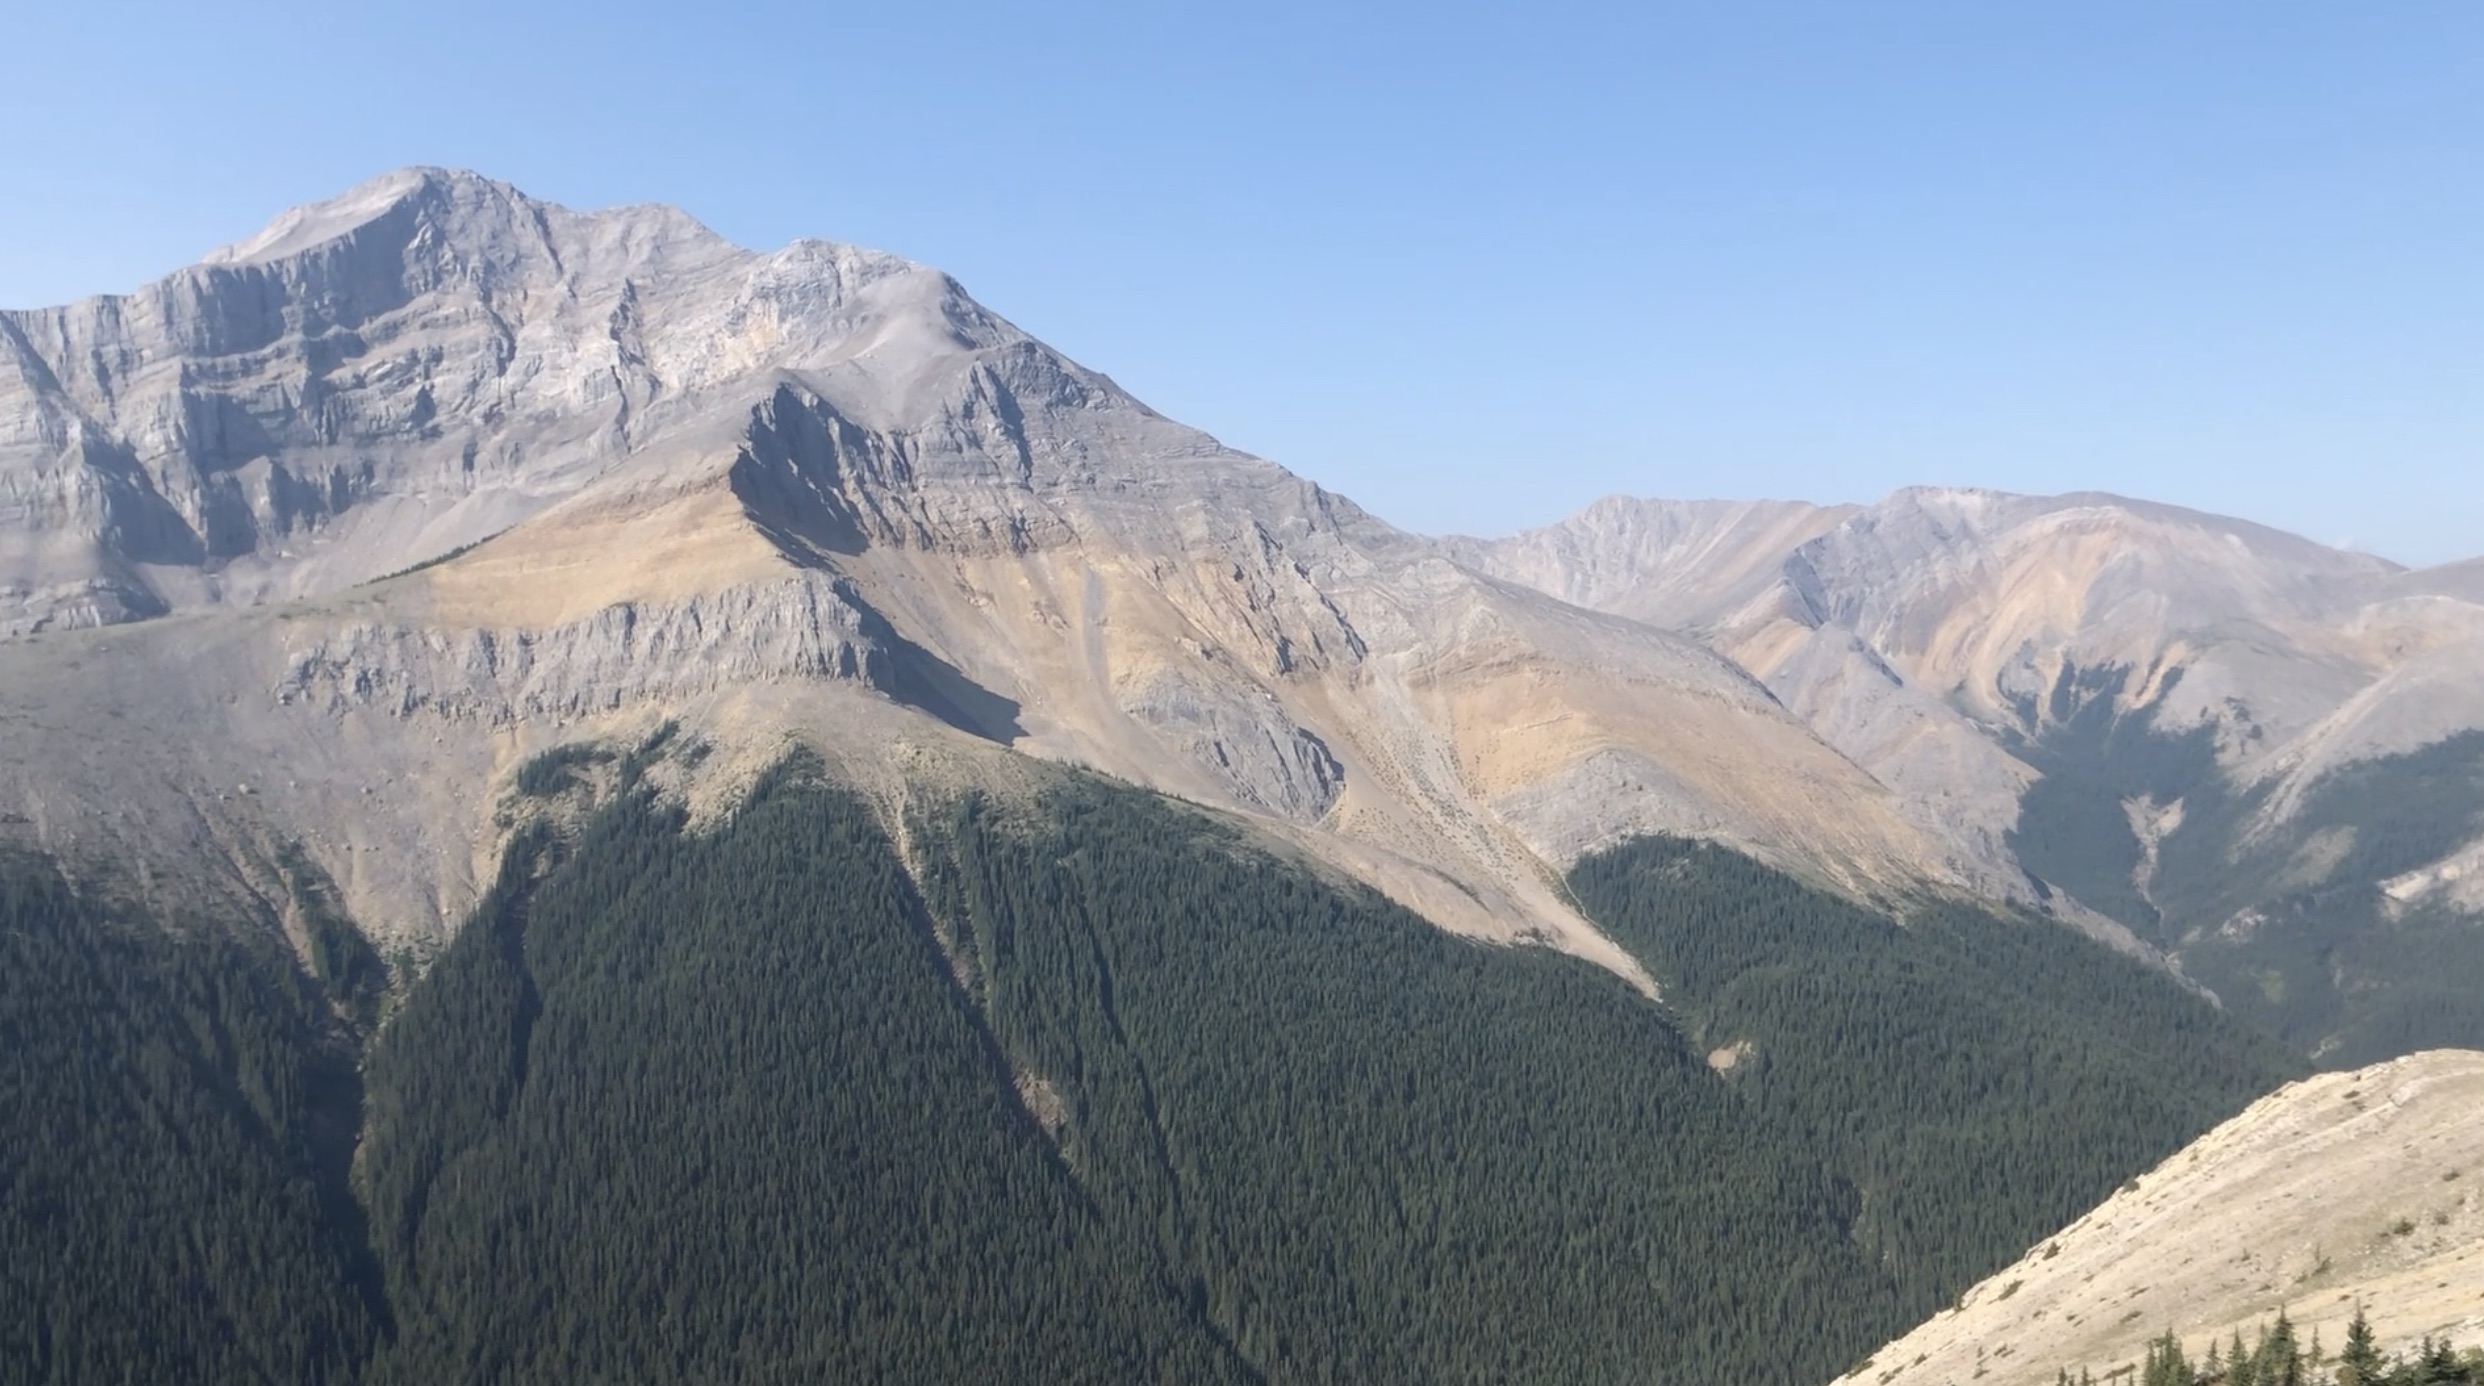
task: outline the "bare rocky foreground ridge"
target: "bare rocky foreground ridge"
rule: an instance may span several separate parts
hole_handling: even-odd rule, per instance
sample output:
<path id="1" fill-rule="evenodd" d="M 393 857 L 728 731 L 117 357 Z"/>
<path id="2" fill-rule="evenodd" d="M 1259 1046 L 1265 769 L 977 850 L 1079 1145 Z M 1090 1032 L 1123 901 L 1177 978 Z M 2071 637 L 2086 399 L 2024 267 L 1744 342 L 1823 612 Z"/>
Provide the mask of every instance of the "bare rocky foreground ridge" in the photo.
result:
<path id="1" fill-rule="evenodd" d="M 2106 1374 L 2142 1358 L 2146 1342 L 2172 1329 L 2195 1361 L 2240 1329 L 2246 1339 L 2282 1309 L 2307 1344 L 2315 1331 L 2333 1352 L 2361 1301 L 2386 1351 L 2445 1334 L 2468 1346 L 2484 1339 L 2484 1052 L 2432 1051 L 2350 1072 L 2326 1074 L 2290 1085 L 2211 1132 L 1960 1298 L 1960 1303 L 1869 1358 L 1837 1386 L 2050 1386 L 2061 1367 Z"/>

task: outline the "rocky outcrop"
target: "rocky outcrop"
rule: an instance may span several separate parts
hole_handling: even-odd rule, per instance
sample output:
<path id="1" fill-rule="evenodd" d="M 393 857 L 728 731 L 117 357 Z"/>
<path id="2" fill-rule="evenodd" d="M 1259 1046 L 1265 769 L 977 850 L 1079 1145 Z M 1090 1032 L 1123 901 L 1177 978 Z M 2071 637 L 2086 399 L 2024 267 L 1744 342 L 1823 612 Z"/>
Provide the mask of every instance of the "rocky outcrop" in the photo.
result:
<path id="1" fill-rule="evenodd" d="M 1123 706 L 1130 716 L 1171 749 L 1215 776 L 1233 799 L 1262 811 L 1314 823 L 1326 814 L 1344 786 L 1345 769 L 1318 735 L 1291 723 L 1275 696 L 1230 682 L 1212 681 L 1165 669 L 1125 691 Z"/>
<path id="2" fill-rule="evenodd" d="M 581 720 L 644 703 L 674 703 L 747 683 L 795 679 L 853 680 L 888 690 L 892 672 L 887 648 L 869 634 L 874 618 L 825 575 L 806 574 L 764 584 L 736 586 L 674 602 L 617 602 L 580 621 L 543 629 L 443 629 L 368 622 L 354 624 L 288 653 L 284 674 L 271 693 L 277 703 L 335 712 L 368 708 L 401 718 L 425 712 L 448 720 L 504 724 L 526 719 Z"/>

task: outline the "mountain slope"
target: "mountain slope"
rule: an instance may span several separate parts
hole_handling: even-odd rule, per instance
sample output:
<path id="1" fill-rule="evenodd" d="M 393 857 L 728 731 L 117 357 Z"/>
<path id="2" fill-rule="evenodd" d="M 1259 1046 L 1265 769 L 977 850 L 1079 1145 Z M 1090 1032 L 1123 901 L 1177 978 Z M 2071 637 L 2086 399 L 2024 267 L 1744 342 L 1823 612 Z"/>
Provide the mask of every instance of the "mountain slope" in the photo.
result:
<path id="1" fill-rule="evenodd" d="M 47 863 L 0 858 L 0 1340 L 0 1374 L 13 1381 L 204 1380 L 341 1380 L 355 1372 L 378 1340 L 372 1275 L 345 1173 L 358 1120 L 353 1037 L 329 1012 L 329 997 L 278 948 L 235 942 L 197 912 L 171 921 L 69 889 Z"/>
<path id="2" fill-rule="evenodd" d="M 1970 896 L 2032 892 L 2002 851 L 1907 786 L 1957 748 L 1930 709 L 1855 686 L 1837 717 L 1753 677 L 1785 668 L 1500 578 L 1149 409 L 907 261 L 813 242 L 754 255 L 664 210 L 570 214 L 469 174 L 415 169 L 300 213 L 141 294 L 11 317 L 0 427 L 9 640 L 0 643 L 0 843 L 61 940 L 0 980 L 12 1026 L 86 1024 L 82 1081 L 11 1072 L 0 1151 L 46 1150 L 41 1180 L 0 1180 L 15 1315 L 0 1334 L 85 1372 L 97 1317 L 144 1337 L 161 1369 L 316 1379 L 879 1376 L 1140 1379 L 1815 1380 L 2299 1065 L 2168 978 Z M 1716 559 L 1649 567 L 1685 603 L 1704 569 L 1732 576 L 1720 614 L 1798 636 L 1785 655 L 1908 687 L 1854 632 L 1784 620 L 1753 552 L 1853 520 L 1791 510 L 1708 513 L 1686 526 Z M 76 1261 L 59 1253 L 57 1206 L 83 1166 L 94 1206 L 263 1256 Z M 54 996 L 49 970 L 114 940 L 132 977 L 206 975 L 264 1034 L 201 1005 Z M 165 1188 L 260 1189 L 183 1225 Z M 1873 770 L 1815 728 L 1910 748 Z M 118 1152 L 105 1108 L 160 1122 Z"/>
<path id="3" fill-rule="evenodd" d="M 1881 1384 L 1987 1381 L 1996 1386 L 2047 1386 L 2061 1366 L 2105 1374 L 2140 1357 L 2147 1341 L 2171 1329 L 2194 1358 L 2285 1311 L 2306 1343 L 2316 1331 L 2334 1351 L 2358 1303 L 2366 1305 L 2385 1351 L 2446 1333 L 2470 1344 L 2484 1327 L 2484 1209 L 2472 1185 L 2484 1163 L 2484 1053 L 2436 1051 L 2290 1085 L 2209 1133 L 1960 1298 L 1958 1304 L 1880 1351 L 1839 1382 Z"/>
<path id="4" fill-rule="evenodd" d="M 1006 1060 L 948 970 L 902 864 L 864 802 L 807 787 L 798 761 L 761 780 L 721 832 L 685 834 L 680 818 L 638 797 L 643 747 L 621 766 L 620 801 L 567 837 L 543 829 L 522 837 L 485 904 L 371 1051 L 371 1113 L 361 1171 L 394 1325 L 367 1373 L 373 1381 L 631 1379 L 658 1370 L 704 1380 L 1024 1378 L 1071 1381 L 1245 1381 L 1254 1377 L 1127 1226 L 1103 1216 L 1006 1082 Z M 539 779 L 557 796 L 581 779 L 549 768 Z"/>
<path id="5" fill-rule="evenodd" d="M 120 1132 L 43 1100 L 0 1106 L 0 1151 L 64 1148 L 37 1180 L 0 1184 L 0 1246 L 12 1284 L 0 1341 L 72 1344 L 98 1319 L 166 1361 L 220 1334 L 260 1352 L 246 1378 L 356 1380 L 851 1376 L 1132 1380 L 1818 1381 L 2048 1225 L 2289 1072 L 2285 1057 L 2159 975 L 2043 924 L 1959 914 L 1932 941 L 1721 849 L 1671 841 L 1630 846 L 1590 907 L 1684 998 L 1669 1007 L 1578 958 L 1457 939 L 1228 816 L 1019 758 L 1007 793 L 917 765 L 902 806 L 868 793 L 885 748 L 789 749 L 757 771 L 671 727 L 630 743 L 572 745 L 525 763 L 493 810 L 514 832 L 484 903 L 421 975 L 399 968 L 385 1025 L 350 1018 L 351 968 L 331 988 L 357 1089 L 319 1108 L 352 1166 L 301 1159 L 299 1206 L 201 1198 L 154 1213 L 169 1239 L 234 1223 L 261 1255 L 196 1264 L 131 1246 L 106 1278 L 49 1249 L 51 1194 L 81 1166 L 80 1205 L 112 1217 L 170 1181 L 243 1187 L 266 1156 L 225 1142 L 131 1141 L 118 1158 L 91 1158 Z M 1674 960 L 1703 948 L 1775 953 L 1790 929 L 1845 961 L 1839 995 L 1904 1031 L 1854 1053 L 1764 1004 L 1766 979 L 1723 992 Z M 152 1055 L 196 1043 L 186 1015 L 146 1012 L 88 1034 L 86 1101 L 145 1097 Z M 1936 1124 L 1959 1151 L 2008 1150 L 2019 1197 L 1967 1210 L 1938 1162 L 1891 1160 L 1883 1136 L 1907 1122 Z M 367 1269 L 324 1345 L 267 1271 L 323 1258 Z M 2019 937 L 2047 958 L 1994 1006 L 1991 972 L 1923 964 Z M 1749 1067 L 1720 1075 L 1687 1021 L 1752 1038 Z M 45 1004 L 50 978 L 14 969 L 0 983 L 0 1023 Z M 221 1321 L 117 1312 L 181 1289 L 224 1306 Z M 1853 1141 L 1812 1099 L 1834 1091 L 1893 1123 Z M 270 948 L 225 985 L 300 984 Z M 133 915 L 129 952 L 179 946 Z M 89 1379 L 88 1358 L 53 1349 L 61 1379 Z M 200 1115 L 170 1110 L 172 1135 L 213 1131 Z"/>
<path id="6" fill-rule="evenodd" d="M 1778 583 L 1787 555 L 1845 522 L 1858 508 L 1792 502 L 1666 501 L 1612 496 L 1555 525 L 1494 541 L 1455 537 L 1442 541 L 1444 550 L 1459 561 L 1555 595 L 1573 604 L 1624 616 L 1665 629 L 1697 631 L 1731 625 L 1746 605 L 1765 596 Z"/>

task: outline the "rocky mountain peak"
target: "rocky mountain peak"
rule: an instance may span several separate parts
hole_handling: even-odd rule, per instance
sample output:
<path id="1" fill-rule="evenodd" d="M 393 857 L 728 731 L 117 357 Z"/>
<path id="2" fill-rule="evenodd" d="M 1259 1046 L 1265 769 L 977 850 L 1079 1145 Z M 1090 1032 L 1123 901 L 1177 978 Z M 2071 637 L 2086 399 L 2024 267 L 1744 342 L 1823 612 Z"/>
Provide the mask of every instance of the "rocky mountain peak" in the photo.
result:
<path id="1" fill-rule="evenodd" d="M 235 266 L 263 264 L 311 252 L 396 224 L 445 236 L 478 251 L 519 224 L 534 222 L 552 210 L 510 186 L 465 170 L 409 166 L 372 179 L 331 198 L 285 210 L 252 236 L 218 248 L 201 257 L 201 266 Z"/>
<path id="2" fill-rule="evenodd" d="M 1669 500 L 1608 495 L 1557 524 L 1496 542 L 1456 537 L 1443 542 L 1448 552 L 1470 566 L 1547 591 L 1574 603 L 1675 629 L 1703 628 L 1727 617 L 1777 579 L 1789 552 L 1835 527 L 1856 509 L 1793 501 Z"/>
<path id="3" fill-rule="evenodd" d="M 814 240 L 763 255 L 741 249 L 669 206 L 575 212 L 466 171 L 414 167 L 277 217 L 258 233 L 134 293 L 0 315 L 0 634 L 124 621 L 178 609 L 329 591 L 426 560 L 509 527 L 715 414 L 747 420 L 791 371 L 870 429 L 931 427 L 974 393 L 978 354 L 990 353 L 1047 396 L 1110 395 L 1109 382 L 1078 372 L 972 301 L 948 276 L 893 255 Z M 709 429 L 697 449 L 730 448 Z"/>
<path id="4" fill-rule="evenodd" d="M 177 285 L 200 300 L 187 316 L 204 325 L 218 321 L 207 309 L 244 294 L 272 301 L 275 335 L 351 331 L 430 295 L 446 294 L 509 312 L 546 293 L 602 302 L 644 282 L 717 268 L 748 255 L 675 207 L 647 205 L 581 212 L 530 197 L 505 183 L 463 170 L 418 167 L 398 170 L 327 200 L 283 212 L 253 236 L 210 252 L 199 264 L 140 294 L 141 298 Z M 177 344 L 190 352 L 225 355 L 266 344 L 210 337 Z"/>

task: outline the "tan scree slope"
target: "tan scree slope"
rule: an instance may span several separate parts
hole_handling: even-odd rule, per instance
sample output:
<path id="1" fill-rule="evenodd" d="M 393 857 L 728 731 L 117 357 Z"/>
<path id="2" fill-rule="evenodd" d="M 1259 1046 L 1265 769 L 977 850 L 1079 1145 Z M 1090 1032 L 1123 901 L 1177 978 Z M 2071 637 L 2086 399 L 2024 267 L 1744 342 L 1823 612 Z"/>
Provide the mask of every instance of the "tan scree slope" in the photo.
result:
<path id="1" fill-rule="evenodd" d="M 2248 1337 L 2284 1309 L 2307 1343 L 2315 1332 L 2334 1351 L 2359 1300 L 2365 1305 L 2386 1350 L 2445 1333 L 2465 1345 L 2484 1342 L 2484 1053 L 2444 1049 L 2294 1083 L 2213 1130 L 1924 1324 L 1839 1380 L 1839 1386 L 2050 1386 L 2061 1368 L 2092 1370 L 2099 1379 L 2142 1356 L 2146 1342 L 2171 1328 L 2195 1358 L 2239 1329 Z"/>

